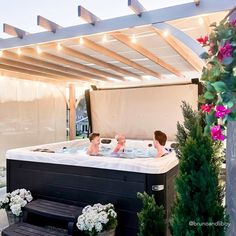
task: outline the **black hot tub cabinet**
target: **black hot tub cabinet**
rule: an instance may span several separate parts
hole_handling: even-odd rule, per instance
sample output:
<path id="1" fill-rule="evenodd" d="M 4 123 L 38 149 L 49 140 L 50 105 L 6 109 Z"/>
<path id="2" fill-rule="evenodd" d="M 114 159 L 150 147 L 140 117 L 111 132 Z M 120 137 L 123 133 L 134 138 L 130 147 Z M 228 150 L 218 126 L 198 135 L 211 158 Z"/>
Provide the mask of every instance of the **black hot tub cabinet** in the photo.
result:
<path id="1" fill-rule="evenodd" d="M 172 205 L 175 197 L 174 186 L 174 180 L 178 170 L 178 163 L 173 163 L 162 173 L 142 173 L 140 167 L 139 172 L 122 170 L 122 165 L 116 164 L 117 161 L 121 161 L 124 166 L 126 161 L 130 163 L 134 161 L 137 168 L 135 160 L 119 160 L 119 158 L 97 157 L 92 158 L 102 158 L 99 161 L 100 165 L 98 168 L 88 166 L 89 162 L 78 165 L 80 158 L 91 158 L 91 157 L 77 157 L 76 154 L 70 155 L 68 154 L 66 159 L 71 158 L 77 159 L 77 162 L 62 164 L 66 160 L 59 156 L 64 154 L 59 154 L 57 163 L 52 153 L 37 153 L 37 158 L 33 158 L 35 154 L 30 147 L 26 149 L 17 149 L 8 151 L 7 156 L 7 191 L 12 191 L 18 188 L 25 188 L 30 190 L 35 198 L 41 198 L 81 206 L 85 206 L 89 204 L 100 203 L 105 204 L 110 202 L 115 205 L 116 210 L 118 214 L 118 226 L 116 236 L 132 236 L 137 235 L 138 225 L 137 212 L 139 212 L 142 206 L 141 200 L 137 199 L 137 192 L 146 192 L 154 195 L 156 200 L 159 205 L 164 205 L 166 211 L 167 219 L 169 219 Z M 106 164 L 103 169 L 101 162 L 106 162 L 106 158 L 113 163 L 114 167 L 110 170 Z M 152 167 L 156 160 L 152 158 L 151 163 Z M 148 160 L 143 160 L 143 162 L 148 162 Z M 42 162 L 39 161 L 41 156 Z M 168 159 L 168 155 L 164 157 Z"/>

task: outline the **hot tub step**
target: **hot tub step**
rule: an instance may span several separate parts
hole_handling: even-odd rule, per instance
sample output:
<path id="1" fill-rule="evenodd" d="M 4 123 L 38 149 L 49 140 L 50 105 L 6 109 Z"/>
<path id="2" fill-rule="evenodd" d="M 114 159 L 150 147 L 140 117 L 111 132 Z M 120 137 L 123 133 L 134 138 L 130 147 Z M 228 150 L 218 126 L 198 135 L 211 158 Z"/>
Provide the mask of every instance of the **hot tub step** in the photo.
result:
<path id="1" fill-rule="evenodd" d="M 45 200 L 43 199 L 37 199 L 27 204 L 24 209 L 24 222 L 29 222 L 30 218 L 29 215 L 34 215 L 39 216 L 42 218 L 47 218 L 50 223 L 50 218 L 52 222 L 58 221 L 62 221 L 65 222 L 68 228 L 68 234 L 72 234 L 75 228 L 75 224 L 77 220 L 77 218 L 82 212 L 82 207 L 75 206 L 57 202 Z"/>
<path id="2" fill-rule="evenodd" d="M 45 228 L 33 225 L 26 223 L 17 223 L 8 227 L 2 231 L 2 236 L 41 236 L 65 236 L 69 234 L 67 234 L 61 233 L 55 230 Z"/>

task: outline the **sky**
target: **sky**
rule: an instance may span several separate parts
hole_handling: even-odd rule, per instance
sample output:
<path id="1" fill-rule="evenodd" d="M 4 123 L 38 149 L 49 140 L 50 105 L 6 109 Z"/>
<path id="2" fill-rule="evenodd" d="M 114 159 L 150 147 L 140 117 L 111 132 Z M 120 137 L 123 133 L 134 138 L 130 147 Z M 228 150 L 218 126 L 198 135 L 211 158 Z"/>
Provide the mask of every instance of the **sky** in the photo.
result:
<path id="1" fill-rule="evenodd" d="M 102 19 L 114 18 L 125 15 L 133 14 L 132 10 L 128 6 L 128 0 L 0 0 L 0 25 L 3 25 L 3 23 L 7 23 L 14 26 L 26 31 L 30 33 L 34 33 L 44 31 L 41 27 L 37 26 L 37 15 L 40 15 L 64 27 L 76 25 L 84 23 L 78 16 L 78 6 L 81 5 L 90 11 L 95 15 Z M 138 0 L 147 10 L 150 10 L 189 2 L 193 2 L 193 0 Z M 12 37 L 2 32 L 2 27 L 0 27 L 0 38 L 5 38 Z"/>

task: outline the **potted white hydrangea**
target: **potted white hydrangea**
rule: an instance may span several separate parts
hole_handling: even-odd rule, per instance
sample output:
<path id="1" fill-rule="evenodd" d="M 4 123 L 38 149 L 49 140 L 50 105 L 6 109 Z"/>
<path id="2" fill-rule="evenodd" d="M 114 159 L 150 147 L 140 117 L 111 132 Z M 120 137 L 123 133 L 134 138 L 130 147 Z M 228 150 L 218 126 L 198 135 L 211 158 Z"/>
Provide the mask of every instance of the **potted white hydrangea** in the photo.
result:
<path id="1" fill-rule="evenodd" d="M 22 209 L 27 203 L 32 201 L 33 199 L 31 192 L 25 189 L 17 189 L 10 193 L 6 193 L 0 201 L 0 208 L 1 208 L 5 209 L 8 217 L 9 224 L 15 223 L 16 221 L 20 221 L 20 216 L 22 216 Z"/>
<path id="2" fill-rule="evenodd" d="M 115 234 L 115 229 L 117 225 L 117 213 L 115 212 L 113 204 L 108 203 L 110 204 L 103 205 L 99 203 L 92 206 L 89 205 L 82 209 L 82 214 L 78 217 L 77 226 L 79 230 L 83 231 L 90 236 L 114 236 Z"/>

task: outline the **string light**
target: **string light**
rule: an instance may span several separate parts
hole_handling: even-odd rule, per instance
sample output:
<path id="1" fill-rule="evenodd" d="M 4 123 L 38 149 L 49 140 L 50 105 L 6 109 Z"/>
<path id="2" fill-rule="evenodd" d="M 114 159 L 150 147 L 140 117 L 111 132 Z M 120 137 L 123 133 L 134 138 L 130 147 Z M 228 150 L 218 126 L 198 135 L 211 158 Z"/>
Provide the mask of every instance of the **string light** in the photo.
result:
<path id="1" fill-rule="evenodd" d="M 136 43 L 137 41 L 135 34 L 133 34 L 131 40 L 132 43 Z"/>
<path id="2" fill-rule="evenodd" d="M 60 43 L 57 43 L 57 49 L 58 51 L 62 50 L 62 47 Z"/>
<path id="3" fill-rule="evenodd" d="M 38 46 L 36 48 L 38 54 L 41 54 L 42 52 L 41 48 Z"/>
<path id="4" fill-rule="evenodd" d="M 81 37 L 80 40 L 80 45 L 83 45 L 84 43 L 83 37 Z"/>
<path id="5" fill-rule="evenodd" d="M 163 34 L 164 37 L 168 37 L 169 33 L 169 31 L 165 30 Z"/>
<path id="6" fill-rule="evenodd" d="M 201 16 L 198 20 L 199 24 L 202 25 L 204 24 L 204 21 L 202 17 Z"/>
<path id="7" fill-rule="evenodd" d="M 0 51 L 0 57 L 4 56 L 3 55 L 3 51 Z"/>
<path id="8" fill-rule="evenodd" d="M 107 36 L 108 35 L 104 34 L 102 40 L 104 43 L 108 41 Z"/>
<path id="9" fill-rule="evenodd" d="M 21 49 L 19 47 L 17 50 L 17 54 L 20 56 L 22 53 Z"/>

